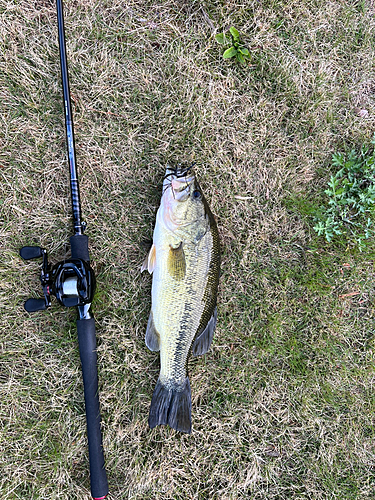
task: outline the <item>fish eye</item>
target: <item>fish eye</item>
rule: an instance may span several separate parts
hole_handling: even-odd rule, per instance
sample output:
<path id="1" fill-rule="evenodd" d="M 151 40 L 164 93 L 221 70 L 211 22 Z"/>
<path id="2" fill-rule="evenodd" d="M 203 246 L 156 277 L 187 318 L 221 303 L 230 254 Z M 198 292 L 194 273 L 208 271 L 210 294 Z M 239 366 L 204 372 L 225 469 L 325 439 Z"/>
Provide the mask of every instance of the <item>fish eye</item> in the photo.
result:
<path id="1" fill-rule="evenodd" d="M 193 196 L 196 200 L 197 199 L 201 197 L 201 192 L 198 190 L 194 190 L 193 192 Z"/>

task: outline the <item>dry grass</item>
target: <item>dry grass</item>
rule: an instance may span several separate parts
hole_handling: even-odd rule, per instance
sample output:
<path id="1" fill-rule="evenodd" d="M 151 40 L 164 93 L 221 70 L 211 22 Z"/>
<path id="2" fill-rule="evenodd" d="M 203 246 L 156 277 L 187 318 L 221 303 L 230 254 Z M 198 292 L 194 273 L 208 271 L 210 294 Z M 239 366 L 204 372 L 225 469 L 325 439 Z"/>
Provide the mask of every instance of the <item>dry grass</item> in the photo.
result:
<path id="1" fill-rule="evenodd" d="M 98 285 L 94 306 L 97 324 L 102 416 L 111 499 L 262 499 L 266 500 L 309 499 L 370 499 L 375 497 L 374 302 L 374 250 L 365 255 L 346 248 L 343 241 L 329 247 L 312 232 L 307 206 L 319 200 L 329 174 L 331 153 L 370 141 L 375 128 L 374 2 L 276 1 L 123 1 L 67 0 L 65 7 L 67 43 L 83 208 Z M 74 314 L 55 305 L 48 312 L 29 316 L 21 309 L 24 298 L 38 293 L 38 264 L 21 262 L 17 249 L 25 244 L 42 244 L 56 261 L 67 255 L 71 223 L 59 70 L 55 8 L 48 0 L 22 1 L 0 0 L 0 208 L 1 226 L 0 301 L 0 488 L 3 499 L 89 499 L 89 487 L 83 398 Z M 147 429 L 147 415 L 158 370 L 158 357 L 146 349 L 143 338 L 150 305 L 150 277 L 138 273 L 144 257 L 141 241 L 151 235 L 166 162 L 194 160 L 220 229 L 223 251 L 218 327 L 212 350 L 202 359 L 192 361 L 190 372 L 193 402 L 193 434 L 185 437 L 167 428 Z M 213 34 L 234 24 L 254 57 L 247 67 L 223 59 Z M 358 109 L 367 109 L 368 116 L 358 116 Z"/>

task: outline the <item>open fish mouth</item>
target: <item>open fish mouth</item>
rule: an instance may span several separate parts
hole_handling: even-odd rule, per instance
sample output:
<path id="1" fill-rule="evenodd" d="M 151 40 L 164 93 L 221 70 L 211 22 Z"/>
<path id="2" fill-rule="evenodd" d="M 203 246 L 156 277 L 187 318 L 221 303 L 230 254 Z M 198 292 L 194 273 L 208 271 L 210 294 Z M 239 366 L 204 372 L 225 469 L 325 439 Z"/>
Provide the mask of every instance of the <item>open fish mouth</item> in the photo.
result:
<path id="1" fill-rule="evenodd" d="M 169 187 L 171 188 L 172 194 L 174 199 L 178 201 L 185 201 L 189 197 L 191 189 L 193 185 L 195 180 L 195 176 L 192 170 L 193 164 L 188 167 L 183 166 L 171 167 L 167 167 L 166 175 L 165 175 L 163 183 L 163 195 Z"/>
<path id="2" fill-rule="evenodd" d="M 166 173 L 164 179 L 169 178 L 167 177 L 173 176 L 177 178 L 186 177 L 191 171 L 195 164 L 195 162 L 188 166 L 187 166 L 183 164 L 179 164 L 176 166 L 167 166 Z"/>

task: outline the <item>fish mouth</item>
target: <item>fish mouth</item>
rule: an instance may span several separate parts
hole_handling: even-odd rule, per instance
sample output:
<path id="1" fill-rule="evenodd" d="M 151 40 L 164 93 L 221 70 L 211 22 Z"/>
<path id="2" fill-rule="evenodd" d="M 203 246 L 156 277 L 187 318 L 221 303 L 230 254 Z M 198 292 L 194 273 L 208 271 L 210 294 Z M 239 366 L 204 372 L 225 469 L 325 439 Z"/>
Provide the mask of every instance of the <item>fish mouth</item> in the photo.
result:
<path id="1" fill-rule="evenodd" d="M 165 179 L 172 176 L 179 178 L 186 177 L 189 172 L 191 171 L 194 166 L 196 162 L 193 162 L 189 167 L 185 164 L 179 164 L 176 166 L 170 166 L 168 165 L 166 170 L 166 174 L 164 178 Z"/>
<path id="2" fill-rule="evenodd" d="M 176 201 L 186 201 L 189 197 L 191 188 L 195 180 L 195 174 L 191 171 L 194 164 L 192 165 L 188 167 L 180 165 L 176 167 L 172 167 L 168 166 L 166 172 L 163 183 L 163 194 L 169 188 L 171 188 L 173 196 Z"/>

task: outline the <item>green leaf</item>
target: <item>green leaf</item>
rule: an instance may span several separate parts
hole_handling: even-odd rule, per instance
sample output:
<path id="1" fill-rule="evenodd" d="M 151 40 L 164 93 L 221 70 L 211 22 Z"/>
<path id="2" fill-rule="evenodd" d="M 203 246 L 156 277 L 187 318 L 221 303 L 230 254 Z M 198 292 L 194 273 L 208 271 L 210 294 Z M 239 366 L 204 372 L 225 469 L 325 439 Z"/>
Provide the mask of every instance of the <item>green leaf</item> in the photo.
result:
<path id="1" fill-rule="evenodd" d="M 215 35 L 215 37 L 218 43 L 223 44 L 227 43 L 226 42 L 226 38 L 224 34 L 225 33 L 219 33 Z"/>
<path id="2" fill-rule="evenodd" d="M 232 27 L 231 26 L 230 31 L 231 35 L 233 36 L 234 40 L 239 40 L 240 36 L 239 37 L 239 33 L 236 28 Z"/>
<path id="3" fill-rule="evenodd" d="M 249 56 L 250 54 L 249 50 L 246 48 L 242 47 L 240 50 L 241 53 L 246 56 Z"/>
<path id="4" fill-rule="evenodd" d="M 321 222 L 320 222 L 315 226 L 313 228 L 318 234 L 320 237 L 324 232 L 325 228 L 323 223 Z"/>
<path id="5" fill-rule="evenodd" d="M 246 62 L 244 56 L 239 52 L 237 52 L 236 57 L 239 62 L 244 63 Z"/>
<path id="6" fill-rule="evenodd" d="M 344 159 L 342 154 L 340 153 L 334 153 L 332 157 L 332 164 L 335 166 L 343 166 L 344 162 Z"/>
<path id="7" fill-rule="evenodd" d="M 237 54 L 237 50 L 233 47 L 229 47 L 223 54 L 223 58 L 231 58 L 236 56 Z"/>

